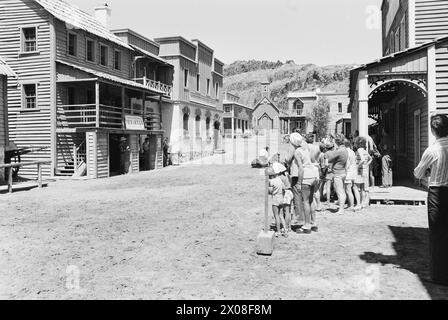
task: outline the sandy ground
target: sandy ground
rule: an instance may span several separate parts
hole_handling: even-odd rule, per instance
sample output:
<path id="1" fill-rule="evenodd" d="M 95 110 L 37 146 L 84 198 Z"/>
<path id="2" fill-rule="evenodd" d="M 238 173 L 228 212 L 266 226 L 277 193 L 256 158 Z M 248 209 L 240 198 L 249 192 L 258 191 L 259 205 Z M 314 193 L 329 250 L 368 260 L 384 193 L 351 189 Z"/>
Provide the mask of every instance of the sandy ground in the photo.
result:
<path id="1" fill-rule="evenodd" d="M 427 277 L 427 221 L 424 207 L 374 207 L 363 213 L 340 216 L 327 212 L 319 214 L 320 232 L 309 235 L 293 235 L 287 239 L 277 239 L 273 257 L 257 256 L 255 250 L 257 236 L 263 225 L 263 178 L 258 170 L 249 169 L 246 165 L 190 166 L 95 181 L 59 181 L 42 190 L 35 190 L 7 195 L 0 193 L 0 299 L 444 299 L 448 298 L 448 290 L 425 283 L 422 279 Z"/>

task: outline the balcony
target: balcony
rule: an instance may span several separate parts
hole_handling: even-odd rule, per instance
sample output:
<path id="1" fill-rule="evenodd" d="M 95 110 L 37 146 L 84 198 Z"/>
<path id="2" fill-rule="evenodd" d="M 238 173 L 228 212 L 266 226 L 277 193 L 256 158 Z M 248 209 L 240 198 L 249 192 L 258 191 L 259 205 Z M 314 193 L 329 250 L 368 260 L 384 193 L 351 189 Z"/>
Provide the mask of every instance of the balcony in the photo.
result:
<path id="1" fill-rule="evenodd" d="M 111 106 L 100 104 L 99 107 L 99 114 L 95 104 L 79 104 L 77 105 L 59 105 L 57 108 L 57 125 L 58 129 L 98 128 L 117 129 L 124 129 L 123 124 L 125 115 L 132 115 L 144 117 L 146 129 L 150 131 L 161 130 L 161 117 L 160 113 L 150 112 L 143 113 L 143 111 L 134 109 Z"/>
<path id="2" fill-rule="evenodd" d="M 150 89 L 159 91 L 164 93 L 167 97 L 172 98 L 172 93 L 173 87 L 169 85 L 162 83 L 158 81 L 152 80 L 145 77 L 143 78 L 134 78 L 133 81 L 142 84 Z"/>
<path id="3" fill-rule="evenodd" d="M 292 110 L 288 110 L 288 116 L 293 117 L 306 117 L 306 115 L 304 111 L 304 109 L 296 109 Z"/>

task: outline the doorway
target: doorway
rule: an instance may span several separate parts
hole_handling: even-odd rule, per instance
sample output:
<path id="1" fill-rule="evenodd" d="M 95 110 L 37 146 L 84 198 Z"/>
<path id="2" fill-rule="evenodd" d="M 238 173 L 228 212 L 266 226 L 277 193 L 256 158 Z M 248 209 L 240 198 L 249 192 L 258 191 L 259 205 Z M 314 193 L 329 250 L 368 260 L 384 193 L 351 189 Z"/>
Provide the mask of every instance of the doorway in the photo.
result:
<path id="1" fill-rule="evenodd" d="M 120 148 L 120 144 L 121 140 L 123 137 L 127 139 L 127 143 L 129 144 L 129 135 L 110 134 L 109 140 L 110 170 L 110 176 L 116 176 L 124 173 L 122 171 L 123 169 L 121 165 L 121 158 L 122 154 Z M 130 152 L 129 152 L 125 155 L 125 157 L 127 156 L 128 158 L 126 162 L 130 162 Z"/>

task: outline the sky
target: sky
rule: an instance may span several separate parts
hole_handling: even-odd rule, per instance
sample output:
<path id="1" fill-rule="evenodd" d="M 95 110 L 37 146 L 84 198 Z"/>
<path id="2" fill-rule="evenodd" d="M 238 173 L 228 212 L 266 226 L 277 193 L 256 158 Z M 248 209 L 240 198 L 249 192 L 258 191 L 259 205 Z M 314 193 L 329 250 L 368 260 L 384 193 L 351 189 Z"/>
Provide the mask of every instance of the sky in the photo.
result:
<path id="1" fill-rule="evenodd" d="M 350 64 L 360 64 L 373 61 L 381 56 L 381 21 L 380 12 L 381 0 L 158 0 L 106 0 L 112 10 L 111 28 L 130 28 L 152 39 L 159 37 L 180 35 L 188 39 L 199 39 L 213 49 L 217 58 L 228 64 L 238 60 L 260 60 L 279 61 L 293 60 L 298 64 L 313 63 L 317 65 Z M 70 0 L 71 3 L 92 14 L 95 6 L 104 2 L 97 0 Z"/>

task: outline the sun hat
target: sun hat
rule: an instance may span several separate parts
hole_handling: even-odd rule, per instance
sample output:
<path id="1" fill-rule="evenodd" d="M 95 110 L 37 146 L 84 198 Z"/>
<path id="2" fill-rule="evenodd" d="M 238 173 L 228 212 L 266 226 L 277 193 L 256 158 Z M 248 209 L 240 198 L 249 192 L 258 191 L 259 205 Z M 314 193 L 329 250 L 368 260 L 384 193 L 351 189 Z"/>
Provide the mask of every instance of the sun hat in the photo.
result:
<path id="1" fill-rule="evenodd" d="M 292 133 L 290 137 L 290 143 L 293 145 L 297 147 L 300 147 L 302 145 L 303 141 L 303 136 L 298 133 Z"/>
<path id="2" fill-rule="evenodd" d="M 275 174 L 279 174 L 285 172 L 287 170 L 286 167 L 279 163 L 274 163 L 272 167 Z"/>
<path id="3" fill-rule="evenodd" d="M 272 176 L 276 175 L 276 174 L 273 168 L 271 167 L 267 167 L 269 168 L 266 168 L 265 172 L 266 176 Z"/>

